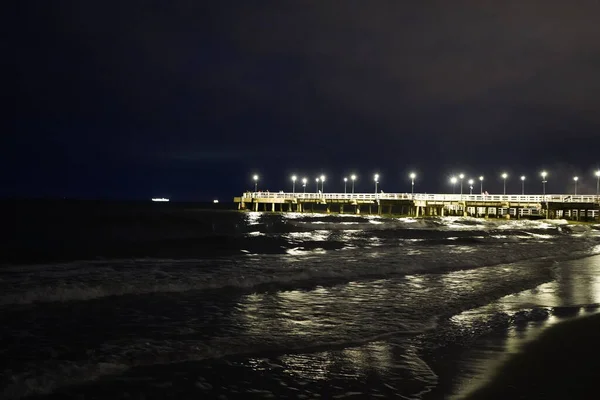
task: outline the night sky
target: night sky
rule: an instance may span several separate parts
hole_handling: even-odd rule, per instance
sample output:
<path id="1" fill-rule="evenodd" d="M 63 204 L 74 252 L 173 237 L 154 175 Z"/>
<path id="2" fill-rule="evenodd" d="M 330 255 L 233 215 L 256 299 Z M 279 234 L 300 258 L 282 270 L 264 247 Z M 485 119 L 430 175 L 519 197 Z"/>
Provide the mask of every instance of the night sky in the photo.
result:
<path id="1" fill-rule="evenodd" d="M 451 192 L 448 176 L 462 171 L 469 176 L 486 175 L 485 188 L 491 193 L 502 192 L 501 172 L 509 172 L 508 192 L 520 193 L 520 174 L 528 176 L 526 192 L 541 192 L 540 170 L 549 170 L 548 192 L 572 192 L 572 176 L 580 175 L 579 192 L 595 193 L 596 179 L 593 174 L 600 160 L 600 2 L 552 0 L 467 1 L 127 1 L 18 1 L 6 11 L 9 40 L 4 59 L 14 68 L 5 91 L 14 121 L 2 139 L 0 197 L 31 197 L 137 199 L 164 196 L 176 200 L 227 200 L 252 187 L 252 174 L 261 175 L 260 189 L 291 191 L 290 175 L 308 176 L 312 192 L 316 175 L 326 174 L 325 191 L 343 191 L 342 177 L 354 171 L 359 176 L 356 191 L 373 191 L 372 174 L 381 173 L 380 188 L 387 192 L 410 191 L 409 171 L 418 172 L 416 192 Z"/>

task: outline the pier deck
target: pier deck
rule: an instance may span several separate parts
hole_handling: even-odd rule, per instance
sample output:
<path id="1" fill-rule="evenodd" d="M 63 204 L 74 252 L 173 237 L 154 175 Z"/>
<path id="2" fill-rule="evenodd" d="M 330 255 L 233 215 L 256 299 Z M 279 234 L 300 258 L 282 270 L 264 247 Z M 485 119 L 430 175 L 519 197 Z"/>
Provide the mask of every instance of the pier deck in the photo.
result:
<path id="1" fill-rule="evenodd" d="M 489 195 L 405 193 L 299 193 L 247 192 L 233 199 L 240 209 L 251 209 L 258 212 L 260 203 L 264 211 L 276 211 L 276 204 L 280 211 L 293 211 L 297 212 L 312 211 L 324 206 L 326 212 L 337 211 L 341 213 L 348 212 L 358 214 L 362 212 L 374 213 L 405 214 L 416 216 L 470 215 L 475 216 L 510 216 L 537 215 L 549 218 L 572 218 L 589 217 L 598 218 L 600 214 L 600 197 L 593 195 L 550 194 L 546 195 Z"/>

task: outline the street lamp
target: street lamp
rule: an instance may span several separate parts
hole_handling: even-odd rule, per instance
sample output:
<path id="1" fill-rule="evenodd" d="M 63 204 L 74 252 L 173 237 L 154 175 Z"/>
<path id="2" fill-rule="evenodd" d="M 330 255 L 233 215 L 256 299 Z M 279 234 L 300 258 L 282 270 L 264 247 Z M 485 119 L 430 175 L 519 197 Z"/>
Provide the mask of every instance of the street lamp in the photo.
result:
<path id="1" fill-rule="evenodd" d="M 479 178 L 480 182 L 480 193 L 483 194 L 483 184 L 484 176 L 480 176 Z"/>
<path id="2" fill-rule="evenodd" d="M 574 195 L 577 195 L 577 187 L 578 179 L 579 179 L 576 175 L 574 178 L 573 176 L 574 184 Z"/>
<path id="3" fill-rule="evenodd" d="M 455 187 L 457 182 L 457 178 L 454 176 L 453 175 L 450 179 L 450 181 L 452 185 L 453 191 L 452 193 L 455 194 Z"/>
<path id="4" fill-rule="evenodd" d="M 546 171 L 542 171 L 541 173 L 543 189 L 543 195 L 547 194 L 546 193 L 546 187 L 547 179 L 546 181 L 547 173 Z"/>
<path id="5" fill-rule="evenodd" d="M 347 177 L 345 177 L 343 178 L 344 184 L 344 194 L 348 193 L 347 192 L 347 179 L 348 181 Z"/>
<path id="6" fill-rule="evenodd" d="M 379 174 L 375 174 L 374 176 L 375 186 L 375 193 L 377 193 L 377 188 L 379 176 Z"/>
<path id="7" fill-rule="evenodd" d="M 413 171 L 413 173 L 410 173 L 411 183 L 411 194 L 414 194 L 414 187 L 416 175 Z"/>
<path id="8" fill-rule="evenodd" d="M 354 194 L 355 185 L 356 175 L 352 174 L 354 175 L 351 175 L 352 185 L 352 193 Z"/>
<path id="9" fill-rule="evenodd" d="M 292 189 L 292 193 L 295 193 L 295 183 L 297 178 L 296 175 L 293 175 L 291 178 L 293 185 Z"/>
<path id="10" fill-rule="evenodd" d="M 303 192 L 304 194 L 306 193 L 306 189 L 307 179 L 305 176 L 302 180 L 303 186 L 302 184 L 303 188 Z"/>
<path id="11" fill-rule="evenodd" d="M 600 195 L 600 169 L 595 172 L 595 176 L 597 177 L 597 184 L 596 193 L 597 199 Z"/>
<path id="12" fill-rule="evenodd" d="M 521 179 L 520 177 L 522 184 L 522 195 L 524 195 L 524 185 L 526 177 L 525 176 L 521 176 Z"/>
<path id="13" fill-rule="evenodd" d="M 324 193 L 324 186 L 325 176 L 323 175 L 321 175 L 320 178 L 321 179 L 322 193 Z"/>
<path id="14" fill-rule="evenodd" d="M 472 195 L 474 181 L 473 179 L 469 179 L 468 182 L 470 190 L 470 195 Z"/>
<path id="15" fill-rule="evenodd" d="M 506 195 L 506 178 L 508 177 L 507 173 L 504 173 L 501 175 L 504 181 L 504 185 L 503 194 Z"/>
<path id="16" fill-rule="evenodd" d="M 255 185 L 254 185 L 255 187 L 254 190 L 255 188 L 254 192 L 257 192 L 257 184 L 259 177 L 258 175 L 254 175 L 253 178 Z"/>
<path id="17" fill-rule="evenodd" d="M 314 193 L 318 193 L 319 191 L 318 187 L 319 187 L 319 180 L 318 176 L 315 180 L 316 184 L 316 192 Z"/>
<path id="18" fill-rule="evenodd" d="M 460 193 L 462 197 L 463 191 L 463 184 L 464 174 L 460 173 L 462 174 L 459 174 L 460 182 Z"/>

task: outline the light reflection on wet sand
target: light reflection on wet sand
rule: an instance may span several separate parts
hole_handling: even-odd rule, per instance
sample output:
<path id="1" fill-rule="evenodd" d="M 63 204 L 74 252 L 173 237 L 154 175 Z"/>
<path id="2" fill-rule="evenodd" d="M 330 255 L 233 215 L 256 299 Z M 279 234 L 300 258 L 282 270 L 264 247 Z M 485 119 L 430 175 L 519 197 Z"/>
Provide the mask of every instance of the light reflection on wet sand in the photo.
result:
<path id="1" fill-rule="evenodd" d="M 528 321 L 506 330 L 505 334 L 496 333 L 480 339 L 465 353 L 459 357 L 456 377 L 452 379 L 454 383 L 452 393 L 447 397 L 453 399 L 462 399 L 492 380 L 496 372 L 511 356 L 522 351 L 525 345 L 537 339 L 541 333 L 549 327 L 565 320 L 593 314 L 599 312 L 600 298 L 600 255 L 587 258 L 558 263 L 555 267 L 555 280 L 538 286 L 533 289 L 506 296 L 484 307 L 464 312 L 452 318 L 454 323 L 469 325 L 477 315 L 501 312 L 511 314 L 526 309 L 540 308 L 548 310 L 550 314 L 547 319 L 540 321 Z"/>

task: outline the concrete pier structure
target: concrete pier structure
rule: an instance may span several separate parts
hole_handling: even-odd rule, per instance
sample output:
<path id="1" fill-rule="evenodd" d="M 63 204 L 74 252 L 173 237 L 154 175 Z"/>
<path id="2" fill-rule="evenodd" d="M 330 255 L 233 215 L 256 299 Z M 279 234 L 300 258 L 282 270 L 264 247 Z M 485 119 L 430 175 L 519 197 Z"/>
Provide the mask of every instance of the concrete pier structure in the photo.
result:
<path id="1" fill-rule="evenodd" d="M 336 210 L 341 213 L 400 214 L 418 217 L 425 216 L 462 216 L 507 218 L 535 217 L 581 219 L 600 218 L 600 197 L 593 195 L 470 195 L 444 194 L 377 193 L 291 193 L 247 192 L 233 200 L 238 204 L 238 209 L 262 210 L 275 212 L 277 203 L 279 211 L 298 212 L 316 211 L 329 213 Z"/>

